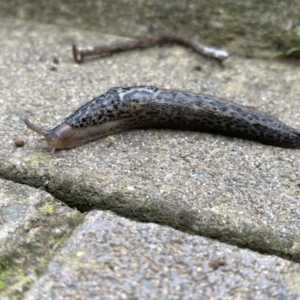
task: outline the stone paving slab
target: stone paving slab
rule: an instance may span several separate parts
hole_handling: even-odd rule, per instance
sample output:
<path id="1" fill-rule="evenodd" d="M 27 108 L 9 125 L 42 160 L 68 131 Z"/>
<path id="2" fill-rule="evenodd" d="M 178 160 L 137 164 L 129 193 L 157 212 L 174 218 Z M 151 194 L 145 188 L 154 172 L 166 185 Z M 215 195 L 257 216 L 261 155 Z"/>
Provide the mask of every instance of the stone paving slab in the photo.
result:
<path id="1" fill-rule="evenodd" d="M 84 216 L 77 211 L 68 207 L 62 203 L 57 201 L 51 195 L 44 191 L 9 181 L 0 179 L 0 299 L 20 299 L 20 295 L 30 287 L 32 283 L 36 281 L 39 275 L 43 273 L 49 261 L 55 253 L 69 236 L 73 229 L 79 225 Z"/>
<path id="2" fill-rule="evenodd" d="M 300 299 L 299 273 L 300 265 L 272 256 L 258 254 L 248 250 L 243 250 L 201 237 L 189 235 L 173 229 L 149 223 L 145 224 L 134 222 L 107 212 L 93 211 L 88 214 L 83 225 L 74 232 L 67 244 L 50 263 L 46 272 L 25 296 L 25 300 L 62 299 L 101 299 L 105 300 L 122 299 L 230 299 Z"/>
<path id="3" fill-rule="evenodd" d="M 22 118 L 27 117 L 36 124 L 45 128 L 52 128 L 62 122 L 66 116 L 88 100 L 114 86 L 153 85 L 168 88 L 191 90 L 221 96 L 263 111 L 300 130 L 300 108 L 299 104 L 300 84 L 299 61 L 270 61 L 232 57 L 226 61 L 223 68 L 181 47 L 160 47 L 143 51 L 136 51 L 87 61 L 80 65 L 73 63 L 70 46 L 75 42 L 80 45 L 119 40 L 117 36 L 109 36 L 98 33 L 33 23 L 1 19 L 0 33 L 3 38 L 1 43 L 0 84 L 0 135 L 3 142 L 0 151 L 0 177 L 35 187 L 43 186 L 53 196 L 82 211 L 88 211 L 95 208 L 114 211 L 121 215 L 137 220 L 155 222 L 173 227 L 188 232 L 213 238 L 266 253 L 276 254 L 300 262 L 300 200 L 299 150 L 277 148 L 243 140 L 198 132 L 163 130 L 137 130 L 116 135 L 67 151 L 59 151 L 51 155 L 49 149 L 39 142 L 37 135 L 24 126 Z M 13 142 L 17 138 L 24 138 L 26 147 L 16 148 Z"/>
<path id="4" fill-rule="evenodd" d="M 137 37 L 148 35 L 167 33 L 181 33 L 218 47 L 225 46 L 230 52 L 244 56 L 258 56 L 268 58 L 270 49 L 274 52 L 279 49 L 286 50 L 299 45 L 299 38 L 296 34 L 295 29 L 299 24 L 299 0 L 270 0 L 266 1 L 248 0 L 204 0 L 200 1 L 194 0 L 185 1 L 179 0 L 167 0 L 163 1 L 157 0 L 116 0 L 112 1 L 108 0 L 95 1 L 77 0 L 75 5 L 74 1 L 64 0 L 40 1 L 24 0 L 1 0 L 0 5 L 0 17 L 11 17 L 50 23 L 58 25 L 88 29 L 120 36 Z"/>

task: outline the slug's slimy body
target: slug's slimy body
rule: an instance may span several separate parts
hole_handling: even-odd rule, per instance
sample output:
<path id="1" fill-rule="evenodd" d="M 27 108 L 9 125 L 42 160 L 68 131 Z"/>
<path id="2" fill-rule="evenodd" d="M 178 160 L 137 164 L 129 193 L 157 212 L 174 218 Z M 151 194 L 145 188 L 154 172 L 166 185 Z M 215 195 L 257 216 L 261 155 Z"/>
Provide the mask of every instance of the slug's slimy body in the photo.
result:
<path id="1" fill-rule="evenodd" d="M 23 120 L 28 127 L 39 134 L 43 135 L 48 144 L 52 147 L 52 153 L 57 149 L 72 148 L 108 135 L 135 128 L 169 128 L 213 132 L 252 140 L 267 144 L 281 147 L 296 148 L 300 147 L 300 133 L 283 123 L 255 110 L 228 101 L 220 98 L 203 94 L 197 94 L 183 91 L 159 89 L 155 87 L 146 87 L 113 88 L 104 94 L 91 100 L 65 119 L 65 122 L 51 130 L 43 130 L 33 125 L 27 119 Z"/>

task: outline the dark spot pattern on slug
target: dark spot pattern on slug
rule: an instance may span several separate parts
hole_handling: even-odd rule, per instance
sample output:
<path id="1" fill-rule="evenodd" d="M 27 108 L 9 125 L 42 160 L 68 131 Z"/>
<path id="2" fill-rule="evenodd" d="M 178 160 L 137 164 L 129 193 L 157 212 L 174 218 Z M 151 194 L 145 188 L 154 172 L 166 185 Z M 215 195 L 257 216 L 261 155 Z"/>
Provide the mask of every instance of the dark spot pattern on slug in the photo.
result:
<path id="1" fill-rule="evenodd" d="M 190 92 L 159 89 L 155 87 L 141 87 L 121 88 L 113 88 L 102 95 L 93 99 L 89 102 L 78 109 L 73 114 L 66 118 L 65 122 L 74 127 L 78 128 L 98 125 L 108 122 L 118 120 L 123 120 L 124 131 L 131 128 L 154 127 L 160 127 L 207 131 L 254 140 L 264 143 L 285 147 L 300 147 L 300 134 L 288 126 L 264 114 L 250 108 L 239 105 L 218 97 L 202 94 L 195 94 Z M 121 131 L 119 127 L 115 130 Z M 110 133 L 114 133 L 112 128 Z"/>

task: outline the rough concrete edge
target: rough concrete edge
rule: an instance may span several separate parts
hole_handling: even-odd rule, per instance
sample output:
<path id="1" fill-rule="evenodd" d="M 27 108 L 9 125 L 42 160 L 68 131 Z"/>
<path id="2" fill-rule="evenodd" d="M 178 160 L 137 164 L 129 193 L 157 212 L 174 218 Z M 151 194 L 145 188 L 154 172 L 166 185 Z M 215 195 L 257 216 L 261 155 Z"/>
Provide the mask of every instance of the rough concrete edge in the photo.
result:
<path id="1" fill-rule="evenodd" d="M 0 177 L 37 188 L 44 187 L 46 191 L 69 206 L 85 212 L 95 209 L 106 210 L 110 210 L 121 216 L 137 221 L 144 222 L 151 222 L 172 227 L 190 234 L 195 234 L 220 240 L 222 242 L 253 250 L 265 254 L 276 255 L 296 262 L 300 262 L 300 250 L 298 245 L 294 243 L 296 239 L 291 233 L 281 238 L 274 234 L 271 228 L 257 228 L 248 223 L 244 222 L 241 230 L 235 223 L 235 218 L 230 218 L 230 214 L 222 215 L 217 212 L 205 210 L 205 213 L 201 214 L 195 212 L 180 209 L 175 212 L 162 202 L 157 203 L 153 198 L 147 196 L 147 204 L 141 202 L 140 198 L 128 191 L 123 191 L 106 194 L 90 185 L 82 181 L 76 182 L 57 171 L 42 168 L 44 154 L 42 155 L 40 167 L 27 165 L 27 169 L 13 165 L 8 161 L 0 161 L 2 165 L 0 172 Z M 241 222 L 237 225 L 241 226 Z"/>
<path id="2" fill-rule="evenodd" d="M 69 214 L 64 214 L 64 218 L 57 217 L 57 213 L 59 214 L 64 207 L 48 193 L 41 191 L 46 196 L 37 204 L 38 212 L 35 216 L 22 227 L 18 228 L 14 234 L 18 239 L 11 239 L 0 253 L 0 298 L 8 296 L 18 299 L 22 298 L 23 293 L 27 291 L 38 278 L 46 269 L 53 256 L 64 246 L 64 242 L 69 238 L 72 233 L 84 220 L 85 215 L 75 210 Z M 64 231 L 57 237 L 52 234 L 53 228 L 64 228 Z M 32 237 L 28 240 L 28 233 Z M 49 238 L 51 235 L 54 238 Z"/>

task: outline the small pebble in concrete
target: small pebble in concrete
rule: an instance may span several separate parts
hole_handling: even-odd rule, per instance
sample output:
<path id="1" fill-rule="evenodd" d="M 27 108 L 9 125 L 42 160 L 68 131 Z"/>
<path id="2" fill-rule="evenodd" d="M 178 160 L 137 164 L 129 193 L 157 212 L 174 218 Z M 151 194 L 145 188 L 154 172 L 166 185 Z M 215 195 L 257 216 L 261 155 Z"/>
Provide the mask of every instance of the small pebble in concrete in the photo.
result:
<path id="1" fill-rule="evenodd" d="M 22 147 L 26 144 L 25 143 L 23 139 L 16 139 L 15 142 L 14 141 L 16 147 Z"/>

